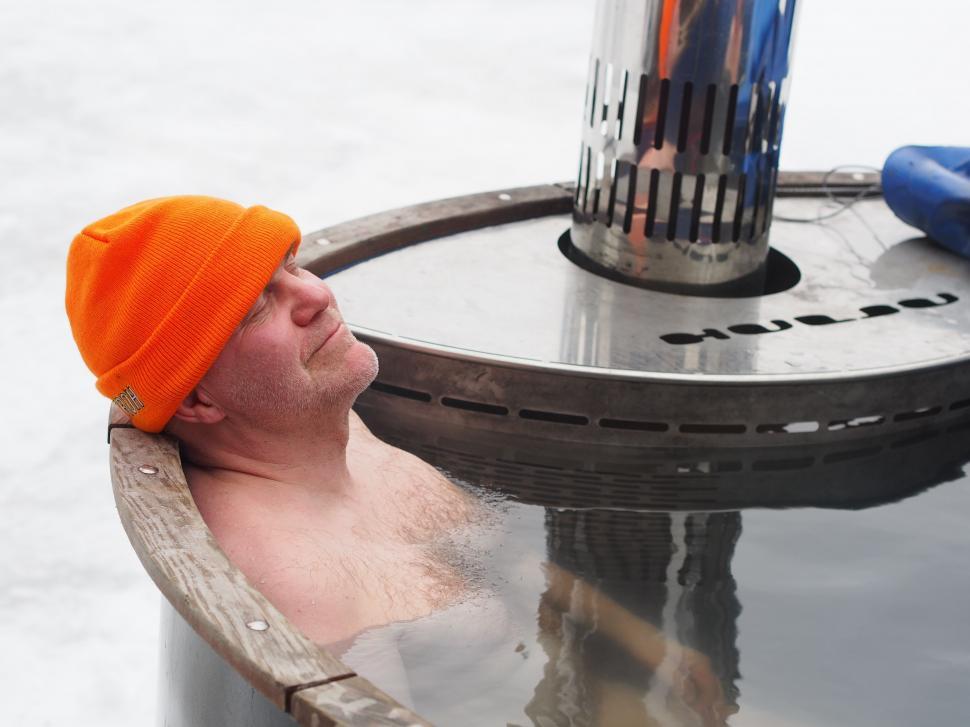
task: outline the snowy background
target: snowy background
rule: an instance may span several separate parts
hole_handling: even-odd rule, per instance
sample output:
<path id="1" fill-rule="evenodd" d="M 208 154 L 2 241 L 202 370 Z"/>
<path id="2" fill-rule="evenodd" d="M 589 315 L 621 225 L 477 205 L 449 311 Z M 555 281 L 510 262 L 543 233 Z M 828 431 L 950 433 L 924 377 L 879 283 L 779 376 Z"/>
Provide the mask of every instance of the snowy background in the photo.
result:
<path id="1" fill-rule="evenodd" d="M 266 4 L 205 0 L 0 2 L 0 370 L 3 374 L 0 434 L 0 690 L 3 725 L 138 725 L 154 723 L 159 595 L 132 553 L 114 510 L 108 474 L 105 423 L 108 408 L 76 352 L 63 311 L 64 261 L 70 240 L 85 224 L 142 198 L 197 192 L 275 207 L 292 215 L 305 232 L 368 213 L 426 200 L 499 188 L 571 179 L 575 168 L 594 0 L 356 0 L 352 3 L 297 0 Z M 813 0 L 802 7 L 782 168 L 821 169 L 848 163 L 879 166 L 892 148 L 905 143 L 970 144 L 966 33 L 970 13 L 964 0 L 876 3 L 871 0 Z"/>

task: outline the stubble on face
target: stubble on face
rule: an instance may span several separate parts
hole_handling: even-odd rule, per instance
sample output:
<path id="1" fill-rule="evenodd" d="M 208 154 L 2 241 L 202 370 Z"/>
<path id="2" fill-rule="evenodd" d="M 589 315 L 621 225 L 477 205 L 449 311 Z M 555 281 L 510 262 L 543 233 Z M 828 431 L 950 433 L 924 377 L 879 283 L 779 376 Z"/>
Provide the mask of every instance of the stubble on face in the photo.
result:
<path id="1" fill-rule="evenodd" d="M 264 424 L 294 424 L 309 418 L 326 420 L 335 415 L 343 415 L 350 409 L 357 397 L 377 377 L 378 361 L 373 349 L 357 340 L 345 326 L 340 341 L 331 341 L 302 364 L 283 368 L 269 355 L 254 355 L 239 363 L 227 384 L 229 398 L 237 414 Z"/>

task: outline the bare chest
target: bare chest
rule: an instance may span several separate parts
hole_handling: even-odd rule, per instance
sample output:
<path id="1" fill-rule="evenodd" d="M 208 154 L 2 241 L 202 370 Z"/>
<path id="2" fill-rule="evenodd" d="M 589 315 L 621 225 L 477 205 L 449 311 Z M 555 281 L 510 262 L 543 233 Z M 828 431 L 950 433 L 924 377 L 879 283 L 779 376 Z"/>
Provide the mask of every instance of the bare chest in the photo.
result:
<path id="1" fill-rule="evenodd" d="M 315 532 L 301 544 L 295 540 L 277 548 L 278 558 L 253 564 L 259 573 L 260 589 L 309 637 L 321 643 L 336 641 L 377 625 L 420 618 L 459 600 L 469 585 L 438 542 L 407 542 L 396 536 L 373 537 L 372 522 L 356 531 L 327 532 L 325 528 Z"/>
<path id="2" fill-rule="evenodd" d="M 479 512 L 472 498 L 423 461 L 403 451 L 381 445 L 386 449 L 376 451 L 353 462 L 361 483 L 363 510 L 366 514 L 366 526 L 376 541 L 384 539 L 410 545 L 425 545 L 439 539 L 449 532 L 464 526 L 478 517 Z"/>

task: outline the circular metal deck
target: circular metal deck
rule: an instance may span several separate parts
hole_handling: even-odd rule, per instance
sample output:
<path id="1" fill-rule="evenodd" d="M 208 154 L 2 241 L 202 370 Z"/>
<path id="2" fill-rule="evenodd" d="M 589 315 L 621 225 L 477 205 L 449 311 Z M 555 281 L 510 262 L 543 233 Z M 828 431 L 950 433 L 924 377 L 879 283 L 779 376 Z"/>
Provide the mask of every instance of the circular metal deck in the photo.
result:
<path id="1" fill-rule="evenodd" d="M 785 291 L 749 298 L 704 298 L 653 291 L 619 283 L 582 269 L 565 257 L 556 243 L 569 226 L 570 190 L 546 187 L 454 200 L 309 235 L 300 260 L 316 271 L 350 265 L 328 277 L 347 321 L 379 354 L 382 372 L 360 405 L 374 420 L 405 421 L 410 429 L 447 430 L 455 426 L 531 438 L 640 447 L 761 447 L 829 443 L 907 431 L 956 420 L 970 407 L 970 263 L 936 247 L 896 219 L 880 199 L 868 199 L 823 224 L 773 223 L 772 247 L 797 265 L 801 279 Z M 818 181 L 800 179 L 802 195 L 777 199 L 775 213 L 785 217 L 812 217 L 829 204 L 815 195 Z M 671 244 L 667 255 L 699 254 Z M 502 225 L 502 215 L 526 218 Z"/>

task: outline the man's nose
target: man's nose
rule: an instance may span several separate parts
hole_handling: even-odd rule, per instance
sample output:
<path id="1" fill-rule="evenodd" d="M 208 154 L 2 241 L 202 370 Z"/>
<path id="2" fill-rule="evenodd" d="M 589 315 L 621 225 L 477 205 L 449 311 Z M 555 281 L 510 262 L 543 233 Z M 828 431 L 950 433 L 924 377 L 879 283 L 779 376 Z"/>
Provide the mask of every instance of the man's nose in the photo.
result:
<path id="1" fill-rule="evenodd" d="M 293 322 L 301 326 L 305 326 L 311 323 L 333 303 L 333 295 L 328 287 L 322 280 L 299 277 L 294 279 L 292 293 L 294 300 L 292 311 Z"/>

